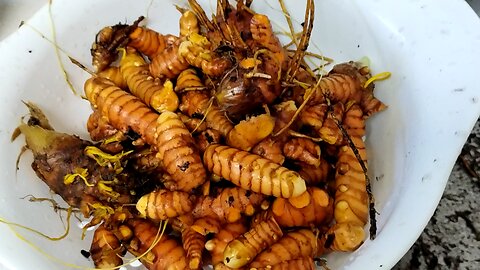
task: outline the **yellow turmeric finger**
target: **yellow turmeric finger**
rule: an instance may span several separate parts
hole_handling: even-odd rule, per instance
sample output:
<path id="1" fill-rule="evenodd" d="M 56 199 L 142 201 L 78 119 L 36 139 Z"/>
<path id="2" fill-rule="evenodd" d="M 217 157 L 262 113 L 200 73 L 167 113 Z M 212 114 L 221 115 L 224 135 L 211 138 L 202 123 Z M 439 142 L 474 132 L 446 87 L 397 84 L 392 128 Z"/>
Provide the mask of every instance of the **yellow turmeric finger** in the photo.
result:
<path id="1" fill-rule="evenodd" d="M 168 80 L 162 82 L 159 80 L 155 80 L 151 75 L 148 69 L 148 65 L 141 55 L 140 55 L 132 48 L 127 48 L 124 52 L 124 54 L 120 62 L 120 70 L 127 84 L 130 91 L 158 112 L 169 111 L 174 111 L 178 108 L 179 100 L 173 89 L 173 84 Z"/>
<path id="2" fill-rule="evenodd" d="M 272 213 L 280 225 L 284 227 L 300 227 L 319 226 L 323 224 L 326 224 L 332 220 L 333 216 L 333 200 L 327 193 L 327 192 L 319 188 L 311 187 L 306 190 L 310 195 L 310 203 L 306 206 L 300 209 L 292 205 L 290 201 L 283 198 L 278 198 L 273 202 L 272 209 Z"/>
<path id="3" fill-rule="evenodd" d="M 224 259 L 223 261 L 226 266 L 233 268 L 238 268 L 246 265 L 256 257 L 256 255 L 277 241 L 283 236 L 283 232 L 275 220 L 273 216 L 268 219 L 252 225 L 249 231 L 229 243 L 225 249 L 224 254 Z"/>
<path id="4" fill-rule="evenodd" d="M 183 246 L 186 252 L 187 259 L 189 263 L 189 269 L 195 270 L 200 268 L 202 263 L 202 252 L 204 248 L 205 242 L 205 236 L 195 231 L 190 228 L 186 228 L 182 233 L 182 238 Z"/>
<path id="5" fill-rule="evenodd" d="M 319 244 L 319 250 L 323 250 L 325 251 L 330 250 L 347 252 L 356 250 L 363 242 L 365 238 L 365 232 L 363 226 L 353 223 L 342 223 L 340 224 L 335 224 L 318 240 Z"/>
<path id="6" fill-rule="evenodd" d="M 179 191 L 157 190 L 141 197 L 138 201 L 136 205 L 137 209 L 141 215 L 157 221 L 161 220 L 165 220 L 185 214 L 190 212 L 193 208 L 193 203 L 188 193 Z"/>
<path id="7" fill-rule="evenodd" d="M 280 240 L 272 245 L 266 250 L 261 253 L 251 262 L 250 267 L 253 268 L 257 268 L 266 267 L 282 263 L 282 262 L 297 259 L 304 257 L 313 257 L 317 252 L 317 240 L 315 235 L 310 229 L 301 229 L 290 232 L 282 237 Z"/>
<path id="8" fill-rule="evenodd" d="M 250 153 L 226 146 L 218 145 L 210 145 L 206 150 L 204 154 L 204 162 L 209 171 L 215 174 L 219 175 L 240 187 L 267 195 L 286 198 L 298 196 L 306 190 L 305 181 L 295 172 L 287 169 L 271 161 Z"/>
<path id="9" fill-rule="evenodd" d="M 238 222 L 234 223 L 230 223 L 226 224 L 216 233 L 212 239 L 206 242 L 205 247 L 210 253 L 212 260 L 212 265 L 216 265 L 223 262 L 224 252 L 225 249 L 228 244 L 239 236 L 246 232 L 248 228 L 245 226 L 244 222 Z"/>
<path id="10" fill-rule="evenodd" d="M 123 261 L 119 255 L 123 254 L 123 249 L 118 238 L 114 234 L 113 232 L 109 230 L 102 224 L 95 230 L 91 246 L 90 251 L 95 267 L 100 268 L 108 268 L 117 266 L 122 265 Z"/>

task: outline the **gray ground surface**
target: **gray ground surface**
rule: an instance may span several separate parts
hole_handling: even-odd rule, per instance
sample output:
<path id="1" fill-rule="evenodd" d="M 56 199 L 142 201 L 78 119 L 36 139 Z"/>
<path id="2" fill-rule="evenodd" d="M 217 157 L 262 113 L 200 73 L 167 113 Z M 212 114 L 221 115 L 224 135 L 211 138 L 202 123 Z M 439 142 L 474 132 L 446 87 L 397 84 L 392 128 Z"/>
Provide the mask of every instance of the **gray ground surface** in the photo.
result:
<path id="1" fill-rule="evenodd" d="M 478 14 L 479 14 L 480 8 L 480 0 L 466 0 L 476 12 Z"/>
<path id="2" fill-rule="evenodd" d="M 441 201 L 434 215 L 426 228 L 415 244 L 404 257 L 393 269 L 397 270 L 412 269 L 467 269 L 476 270 L 480 269 L 480 213 L 479 209 L 480 195 L 480 120 L 479 120 L 464 147 L 453 170 Z"/>

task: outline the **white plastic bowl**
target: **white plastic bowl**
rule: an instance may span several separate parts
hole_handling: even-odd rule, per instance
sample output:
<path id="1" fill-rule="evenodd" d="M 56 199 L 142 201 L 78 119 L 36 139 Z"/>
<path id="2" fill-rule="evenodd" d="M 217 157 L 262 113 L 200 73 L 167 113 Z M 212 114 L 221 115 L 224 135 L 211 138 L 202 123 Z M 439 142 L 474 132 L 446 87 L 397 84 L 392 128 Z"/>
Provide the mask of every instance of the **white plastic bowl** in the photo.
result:
<path id="1" fill-rule="evenodd" d="M 455 160 L 480 112 L 480 89 L 478 67 L 480 60 L 480 20 L 463 0 L 450 0 L 383 1 L 375 0 L 352 1 L 344 0 L 317 0 L 315 26 L 310 49 L 316 51 L 320 47 L 322 53 L 340 62 L 368 56 L 371 60 L 373 72 L 390 71 L 394 74 L 389 80 L 377 83 L 376 95 L 388 105 L 390 109 L 373 117 L 368 124 L 368 143 L 370 159 L 370 171 L 378 213 L 378 238 L 373 241 L 367 240 L 359 250 L 351 254 L 339 254 L 326 257 L 331 269 L 388 269 L 396 263 L 414 242 L 426 225 L 438 203 Z M 90 109 L 87 102 L 72 94 L 61 73 L 52 45 L 27 25 L 33 26 L 50 38 L 52 33 L 46 6 L 25 25 L 0 44 L 0 122 L 0 182 L 0 217 L 35 228 L 50 235 L 60 235 L 64 228 L 57 214 L 46 203 L 33 203 L 18 198 L 31 194 L 40 197 L 49 197 L 49 190 L 35 175 L 29 166 L 32 155 L 25 155 L 20 164 L 20 170 L 15 175 L 15 159 L 22 145 L 22 139 L 11 144 L 10 135 L 26 111 L 20 100 L 33 101 L 43 109 L 57 130 L 78 134 L 87 139 L 85 125 Z M 82 63 L 90 63 L 89 49 L 95 34 L 101 27 L 121 22 L 131 22 L 139 16 L 146 14 L 150 1 L 83 0 L 79 1 L 54 1 L 52 9 L 58 37 L 58 45 Z M 0 268 L 11 269 L 64 269 L 69 268 L 41 254 L 15 236 L 7 225 L 0 224 Z M 75 225 L 69 237 L 59 242 L 52 242 L 20 230 L 22 234 L 45 252 L 69 263 L 91 267 L 92 263 L 80 255 L 80 249 L 90 249 L 91 232 L 84 241 L 80 241 L 80 228 Z M 164 33 L 177 33 L 179 14 L 170 1 L 157 0 L 150 6 L 148 25 Z M 271 6 L 259 0 L 254 3 L 255 10 L 269 15 L 277 26 L 286 27 L 276 1 L 268 1 Z M 61 57 L 75 88 L 80 92 L 87 75 Z M 304 5 L 301 1 L 286 0 L 288 7 L 298 24 L 303 19 Z M 206 3 L 205 8 L 215 7 L 215 3 Z"/>

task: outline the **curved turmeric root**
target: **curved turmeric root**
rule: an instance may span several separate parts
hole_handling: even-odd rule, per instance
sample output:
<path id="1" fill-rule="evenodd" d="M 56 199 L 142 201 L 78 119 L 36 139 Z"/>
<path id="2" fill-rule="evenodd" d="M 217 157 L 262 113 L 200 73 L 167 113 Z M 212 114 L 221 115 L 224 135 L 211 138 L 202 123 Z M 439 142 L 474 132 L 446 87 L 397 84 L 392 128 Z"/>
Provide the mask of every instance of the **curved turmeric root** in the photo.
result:
<path id="1" fill-rule="evenodd" d="M 191 225 L 191 229 L 199 233 L 200 234 L 205 236 L 209 234 L 216 234 L 221 229 L 223 221 L 224 220 L 220 221 L 218 217 L 213 214 L 212 215 L 204 216 L 195 220 L 193 224 Z"/>
<path id="2" fill-rule="evenodd" d="M 302 125 L 304 125 L 308 126 L 317 131 L 322 127 L 326 117 L 327 116 L 328 106 L 325 102 L 320 104 L 316 104 L 308 106 L 305 107 L 300 114 L 298 120 Z"/>
<path id="3" fill-rule="evenodd" d="M 366 236 L 364 230 L 363 225 L 352 223 L 340 223 L 332 226 L 318 241 L 319 247 L 319 251 L 324 251 L 320 253 L 328 251 L 344 251 L 344 252 L 356 250 L 363 242 Z"/>
<path id="4" fill-rule="evenodd" d="M 233 129 L 234 126 L 232 124 L 225 114 L 217 105 L 213 104 L 212 104 L 209 109 L 205 110 L 207 126 L 215 130 L 219 131 L 222 135 L 222 136 L 227 137 L 229 132 Z"/>
<path id="5" fill-rule="evenodd" d="M 194 12 L 190 10 L 186 10 L 188 11 L 183 12 L 181 18 L 180 16 L 179 24 L 180 32 L 180 36 L 187 36 L 193 34 L 198 34 L 200 30 L 197 17 L 196 16 Z"/>
<path id="6" fill-rule="evenodd" d="M 261 253 L 251 262 L 250 267 L 253 268 L 261 268 L 276 265 L 286 261 L 298 259 L 304 257 L 309 257 L 313 258 L 317 251 L 317 240 L 315 235 L 310 229 L 299 229 L 301 230 L 292 231 L 285 235 L 277 242 L 272 245 L 266 250 Z"/>
<path id="7" fill-rule="evenodd" d="M 336 189 L 335 198 L 335 219 L 337 223 L 354 223 L 362 225 L 365 225 L 368 219 L 368 195 L 366 189 L 366 178 L 362 168 L 353 151 L 349 145 L 344 145 L 340 149 L 336 166 L 336 172 L 335 185 Z M 365 164 L 366 164 L 366 151 L 364 143 L 362 139 L 358 137 L 351 137 L 352 140 Z"/>
<path id="8" fill-rule="evenodd" d="M 360 104 L 367 117 L 386 108 L 384 104 L 373 96 L 373 84 L 371 84 L 364 89 L 364 84 L 371 76 L 367 67 L 360 67 L 359 63 L 352 62 L 337 64 L 328 75 L 322 78 L 318 89 L 314 93 L 310 100 L 310 104 L 317 104 L 325 102 L 325 96 L 333 103 L 339 102 L 345 104 L 349 101 L 353 101 Z"/>
<path id="9" fill-rule="evenodd" d="M 109 230 L 102 224 L 95 231 L 93 237 L 92 243 L 90 248 L 90 252 L 92 259 L 94 263 L 96 268 L 111 268 L 122 265 L 123 261 L 121 258 L 125 251 L 120 242 L 113 232 Z"/>
<path id="10" fill-rule="evenodd" d="M 226 146 L 218 145 L 210 145 L 206 150 L 204 154 L 204 162 L 209 171 L 222 177 L 240 187 L 267 195 L 271 195 L 278 197 L 288 198 L 297 196 L 301 194 L 306 190 L 305 181 L 295 172 L 287 169 L 269 160 L 250 153 Z"/>
<path id="11" fill-rule="evenodd" d="M 341 103 L 337 103 L 332 106 L 332 112 L 327 114 L 322 126 L 318 131 L 319 137 L 329 144 L 334 144 L 338 145 L 343 143 L 343 135 L 341 131 L 337 125 L 337 122 L 341 122 L 344 115 L 345 110 L 345 106 Z"/>
<path id="12" fill-rule="evenodd" d="M 214 52 L 210 50 L 211 44 L 209 40 L 205 37 L 195 33 L 192 33 L 187 39 L 180 44 L 178 52 L 180 56 L 184 58 L 186 62 L 187 62 L 191 65 L 201 69 L 203 73 L 209 76 L 214 77 L 218 77 L 225 73 L 225 71 L 232 65 L 229 59 L 217 56 Z"/>
<path id="13" fill-rule="evenodd" d="M 359 100 L 361 96 L 361 86 L 359 82 L 354 78 L 345 74 L 338 74 L 334 73 L 322 78 L 318 90 L 314 92 L 310 102 L 313 103 L 320 103 L 324 102 L 324 94 L 333 102 L 339 102 L 345 104 L 349 99 L 355 100 Z"/>
<path id="14" fill-rule="evenodd" d="M 278 198 L 274 201 L 271 209 L 273 215 L 280 226 L 287 227 L 303 227 L 318 226 L 330 222 L 333 216 L 333 200 L 323 189 L 311 187 L 306 190 L 310 195 L 310 203 L 306 206 L 302 208 L 298 208 L 293 205 L 286 199 L 282 198 Z"/>
<path id="15" fill-rule="evenodd" d="M 280 69 L 287 57 L 286 53 L 277 36 L 274 33 L 270 21 L 266 15 L 258 14 L 254 14 L 251 20 L 250 27 L 251 34 L 253 39 L 258 46 L 265 48 L 270 51 L 275 55 L 275 61 L 277 61 Z"/>
<path id="16" fill-rule="evenodd" d="M 194 270 L 199 269 L 202 264 L 202 253 L 206 240 L 205 236 L 201 234 L 190 228 L 186 228 L 182 233 L 182 238 L 183 248 L 185 249 L 188 263 L 189 269 Z"/>
<path id="17" fill-rule="evenodd" d="M 208 127 L 218 131 L 222 134 L 225 138 L 233 128 L 233 124 L 229 121 L 225 114 L 216 104 L 212 103 L 210 105 L 210 99 L 207 93 L 203 91 L 188 91 L 182 95 L 181 99 L 181 103 L 179 107 L 180 111 L 187 115 L 191 117 L 200 118 L 200 119 L 204 117 Z"/>
<path id="18" fill-rule="evenodd" d="M 166 187 L 172 190 L 180 190 L 188 192 L 204 183 L 206 179 L 206 173 L 199 154 L 194 144 L 194 141 L 190 133 L 175 113 L 166 111 L 159 116 L 157 121 L 157 125 L 155 133 L 157 143 L 156 146 L 158 150 L 158 156 L 163 162 L 163 166 L 166 172 L 175 180 L 171 183 L 165 183 Z"/>
<path id="19" fill-rule="evenodd" d="M 111 80 L 117 86 L 122 89 L 126 89 L 127 88 L 127 84 L 122 75 L 119 67 L 118 67 L 111 66 L 97 73 L 97 76 Z"/>
<path id="20" fill-rule="evenodd" d="M 249 216 L 253 215 L 264 199 L 263 195 L 240 188 L 236 187 L 234 188 L 226 188 L 220 191 L 215 197 L 209 196 L 201 197 L 197 203 L 192 213 L 196 218 L 205 217 L 217 217 L 217 220 L 223 223 L 232 223 L 240 220 L 242 214 Z"/>
<path id="21" fill-rule="evenodd" d="M 223 261 L 226 266 L 233 268 L 239 268 L 246 265 L 256 257 L 256 255 L 277 241 L 283 236 L 283 233 L 273 216 L 268 219 L 255 224 L 253 224 L 249 231 L 245 233 L 228 244 L 224 251 L 224 259 Z"/>
<path id="22" fill-rule="evenodd" d="M 276 105 L 274 105 L 276 121 L 274 130 L 274 134 L 276 134 L 286 126 L 294 116 L 298 108 L 293 100 L 289 100 L 283 102 Z M 295 123 L 294 123 L 289 127 L 293 129 L 295 128 Z"/>
<path id="23" fill-rule="evenodd" d="M 385 110 L 388 107 L 373 95 L 373 90 L 374 86 L 372 83 L 365 91 L 361 101 L 362 110 L 365 112 L 365 117 L 368 117 L 378 112 Z"/>
<path id="24" fill-rule="evenodd" d="M 317 167 L 303 163 L 297 163 L 300 167 L 301 168 L 297 171 L 300 175 L 305 181 L 308 187 L 309 186 L 315 186 L 323 182 L 327 182 L 327 177 L 331 168 L 331 167 L 328 162 L 323 159 L 320 159 L 320 166 Z"/>
<path id="25" fill-rule="evenodd" d="M 300 161 L 309 165 L 316 167 L 320 166 L 321 161 L 320 160 L 320 155 L 321 153 L 320 146 L 311 140 L 306 138 L 292 138 L 286 142 L 283 148 L 283 152 L 286 157 L 295 160 Z"/>
<path id="26" fill-rule="evenodd" d="M 176 92 L 180 92 L 192 90 L 201 90 L 205 88 L 205 87 L 202 81 L 198 76 L 196 71 L 194 69 L 190 68 L 185 70 L 180 73 L 176 80 L 175 91 Z"/>
<path id="27" fill-rule="evenodd" d="M 154 131 L 158 114 L 154 112 L 149 108 L 138 98 L 122 90 L 107 79 L 97 77 L 88 79 L 85 83 L 85 93 L 92 106 L 99 110 L 111 125 L 122 132 L 127 133 L 131 129 L 141 136 L 148 144 L 155 145 Z"/>
<path id="28" fill-rule="evenodd" d="M 280 165 L 285 161 L 285 157 L 283 154 L 283 141 L 279 140 L 280 137 L 268 137 L 256 144 L 254 147 L 251 152 L 258 155 L 262 157 L 270 160 Z"/>
<path id="29" fill-rule="evenodd" d="M 336 193 L 335 194 L 335 218 L 338 223 L 350 222 L 365 225 L 367 221 L 369 208 L 368 207 L 369 200 L 366 188 L 366 176 L 360 163 L 351 146 L 347 142 L 347 145 L 341 147 L 339 151 L 336 167 L 337 168 L 335 182 Z M 363 117 L 363 113 L 358 105 L 352 105 L 345 115 L 344 122 L 344 126 L 365 166 L 367 165 L 367 161 L 365 145 L 362 138 L 365 133 L 365 123 Z"/>
<path id="30" fill-rule="evenodd" d="M 362 109 L 365 113 L 366 119 L 373 114 L 381 111 L 387 108 L 381 101 L 374 97 L 373 92 L 374 88 L 374 84 L 370 83 L 366 85 L 367 80 L 371 79 L 370 70 L 368 66 L 364 66 L 362 63 L 350 61 L 350 62 L 339 64 L 334 67 L 330 73 L 333 74 L 344 74 L 356 79 L 359 83 L 362 88 L 360 100 L 356 95 L 354 100 L 360 105 Z"/>
<path id="31" fill-rule="evenodd" d="M 187 91 L 181 95 L 181 101 L 179 106 L 179 110 L 183 113 L 191 117 L 202 119 L 208 107 L 209 99 L 210 99 L 209 94 L 205 91 Z M 184 83 L 184 79 L 183 77 L 180 83 L 180 90 L 191 85 L 195 85 L 197 83 Z M 183 76 L 189 76 L 187 72 L 191 69 L 182 72 Z M 178 81 L 177 84 L 178 87 Z"/>
<path id="32" fill-rule="evenodd" d="M 222 139 L 221 133 L 219 131 L 212 129 L 206 129 L 206 130 L 202 132 L 194 138 L 197 144 L 197 146 L 201 153 L 205 152 L 206 149 L 209 145 L 216 144 L 220 143 Z"/>
<path id="33" fill-rule="evenodd" d="M 205 247 L 210 253 L 212 260 L 212 264 L 214 267 L 218 264 L 223 263 L 224 251 L 228 244 L 239 236 L 246 232 L 247 228 L 243 222 L 238 222 L 232 223 L 225 224 L 219 232 L 214 235 L 214 238 L 206 242 Z"/>
<path id="34" fill-rule="evenodd" d="M 181 113 L 177 113 L 178 116 L 185 126 L 189 131 L 191 134 L 202 132 L 206 130 L 207 128 L 207 124 L 200 119 L 196 118 L 193 118 Z"/>
<path id="35" fill-rule="evenodd" d="M 170 79 L 174 78 L 183 71 L 189 68 L 189 63 L 180 55 L 179 50 L 181 39 L 179 39 L 169 46 L 164 50 L 157 53 L 152 59 L 149 65 L 149 69 L 153 77 L 166 78 Z"/>
<path id="36" fill-rule="evenodd" d="M 318 89 L 315 91 L 310 99 L 310 104 L 315 104 L 324 103 L 326 97 L 333 103 L 339 102 L 345 104 L 351 100 L 358 102 L 360 102 L 364 91 L 363 84 L 366 80 L 366 78 L 358 72 L 358 68 L 351 63 L 343 63 L 335 66 L 329 74 L 321 79 Z"/>
<path id="37" fill-rule="evenodd" d="M 191 213 L 190 213 L 183 215 L 169 220 L 169 224 L 171 225 L 172 229 L 176 231 L 181 233 L 192 225 L 194 221 L 192 216 Z"/>
<path id="38" fill-rule="evenodd" d="M 362 138 L 365 134 L 365 125 L 364 114 L 362 110 L 359 105 L 354 104 L 345 112 L 342 124 L 349 136 L 353 137 L 357 137 Z"/>
<path id="39" fill-rule="evenodd" d="M 156 156 L 158 154 L 150 148 L 146 148 L 148 149 L 141 150 L 136 152 L 132 154 L 132 160 L 133 168 L 138 171 L 141 172 L 148 172 L 161 174 L 162 163 L 160 159 Z"/>
<path id="40" fill-rule="evenodd" d="M 141 197 L 136 204 L 136 207 L 140 214 L 149 218 L 156 221 L 162 220 L 166 220 L 170 218 L 176 217 L 190 212 L 193 208 L 193 203 L 188 193 L 184 192 L 177 191 L 157 190 Z"/>
<path id="41" fill-rule="evenodd" d="M 172 42 L 169 40 L 175 37 L 168 35 L 163 35 L 153 30 L 146 27 L 136 27 L 129 35 L 129 41 L 128 45 L 136 49 L 143 54 L 147 56 L 151 59 L 158 53 L 163 51 L 167 47 L 169 42 Z"/>
<path id="42" fill-rule="evenodd" d="M 168 111 L 175 111 L 178 106 L 179 100 L 173 89 L 173 84 L 168 80 L 162 83 L 158 80 L 155 80 L 150 74 L 147 64 L 143 58 L 131 48 L 127 48 L 120 62 L 120 70 L 124 79 L 127 83 L 129 89 L 132 93 L 154 109 L 159 112 Z"/>
<path id="43" fill-rule="evenodd" d="M 150 254 L 141 259 L 140 259 L 148 269 L 163 270 L 182 270 L 187 269 L 188 265 L 187 263 L 185 251 L 181 245 L 176 240 L 163 233 L 155 246 L 150 250 Z M 131 241 L 127 248 L 133 254 L 143 254 L 153 245 L 158 231 L 158 228 L 147 220 L 136 219 L 127 221 L 133 231 L 136 241 Z"/>
<path id="44" fill-rule="evenodd" d="M 121 47 L 128 43 L 128 36 L 138 25 L 145 17 L 141 16 L 131 25 L 122 24 L 118 24 L 113 26 L 108 26 L 103 28 L 96 34 L 94 43 L 93 43 L 90 51 L 92 56 L 92 64 L 96 72 L 99 72 L 107 68 L 110 64 L 116 60 L 117 56 L 117 48 Z"/>
<path id="45" fill-rule="evenodd" d="M 109 124 L 106 117 L 102 116 L 101 112 L 94 110 L 90 115 L 87 121 L 87 129 L 90 135 L 90 138 L 94 141 L 101 141 L 112 137 L 119 133 L 119 131 Z"/>
<path id="46" fill-rule="evenodd" d="M 157 114 L 150 109 L 137 98 L 123 91 L 108 80 L 100 78 L 91 78 L 85 82 L 85 93 L 92 105 L 102 112 L 103 116 L 107 117 L 109 123 L 116 128 L 124 133 L 131 129 L 141 136 L 143 140 L 155 148 L 158 152 L 158 156 L 162 161 L 162 166 L 168 174 L 172 176 L 173 181 L 169 183 L 168 188 L 174 190 L 190 191 L 204 183 L 206 179 L 206 173 L 202 163 L 197 149 L 195 148 L 193 139 L 189 132 L 176 114 L 168 111 L 164 112 L 160 115 Z"/>

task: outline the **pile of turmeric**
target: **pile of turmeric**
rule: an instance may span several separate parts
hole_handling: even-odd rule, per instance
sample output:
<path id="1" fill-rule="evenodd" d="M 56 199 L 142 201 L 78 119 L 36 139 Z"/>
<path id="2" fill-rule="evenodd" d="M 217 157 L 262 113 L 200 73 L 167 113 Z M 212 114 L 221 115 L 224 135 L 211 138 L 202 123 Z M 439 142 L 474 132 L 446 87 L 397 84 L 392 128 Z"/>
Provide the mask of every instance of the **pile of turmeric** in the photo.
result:
<path id="1" fill-rule="evenodd" d="M 363 228 L 371 219 L 371 238 L 375 238 L 375 214 L 367 170 L 367 158 L 364 140 L 366 119 L 387 107 L 373 95 L 374 80 L 367 65 L 352 61 L 336 65 L 326 74 L 307 64 L 307 49 L 314 19 L 315 0 L 308 0 L 301 34 L 292 33 L 292 43 L 283 46 L 275 34 L 268 16 L 253 11 L 250 1 L 238 0 L 235 6 L 224 0 L 218 0 L 216 13 L 210 19 L 195 0 L 189 0 L 190 9 L 180 8 L 179 34 L 161 33 L 142 25 L 143 16 L 130 25 L 107 26 L 98 33 L 91 51 L 94 70 L 84 86 L 85 94 L 93 110 L 87 124 L 93 143 L 71 139 L 84 161 L 76 168 L 71 166 L 55 175 L 56 179 L 65 177 L 65 181 L 50 182 L 51 175 L 41 173 L 41 155 L 35 157 L 34 170 L 73 206 L 82 208 L 85 217 L 94 216 L 95 224 L 101 224 L 95 231 L 91 252 L 96 268 L 109 268 L 123 265 L 122 257 L 127 251 L 138 257 L 148 269 L 199 269 L 210 264 L 216 269 L 315 269 L 315 259 L 334 251 L 354 251 L 364 242 L 366 235 Z M 51 132 L 34 124 L 19 127 L 27 137 L 27 146 L 35 153 L 42 153 L 28 139 L 28 133 L 37 128 Z M 78 191 L 82 186 L 91 191 L 90 200 L 81 197 Z M 166 225 L 159 237 L 160 223 Z M 324 66 L 331 64 L 322 57 Z"/>

